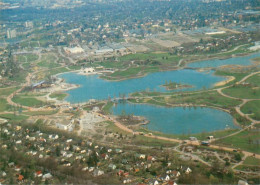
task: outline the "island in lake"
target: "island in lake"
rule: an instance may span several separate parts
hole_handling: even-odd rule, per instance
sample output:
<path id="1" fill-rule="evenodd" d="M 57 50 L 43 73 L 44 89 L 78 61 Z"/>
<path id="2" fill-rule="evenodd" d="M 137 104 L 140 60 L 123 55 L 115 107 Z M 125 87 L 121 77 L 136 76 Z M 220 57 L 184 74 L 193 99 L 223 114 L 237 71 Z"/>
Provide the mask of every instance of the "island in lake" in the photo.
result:
<path id="1" fill-rule="evenodd" d="M 183 84 L 169 81 L 168 83 L 166 80 L 165 84 L 161 85 L 164 87 L 168 90 L 185 89 L 183 88 L 191 88 L 194 86 L 187 84 Z"/>

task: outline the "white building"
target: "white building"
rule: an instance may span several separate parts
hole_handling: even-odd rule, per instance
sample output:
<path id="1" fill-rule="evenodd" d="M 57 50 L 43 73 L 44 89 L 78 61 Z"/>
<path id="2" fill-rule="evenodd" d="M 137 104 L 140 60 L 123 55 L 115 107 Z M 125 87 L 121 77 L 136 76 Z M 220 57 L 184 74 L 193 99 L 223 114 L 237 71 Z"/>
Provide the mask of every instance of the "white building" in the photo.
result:
<path id="1" fill-rule="evenodd" d="M 33 22 L 31 21 L 26 21 L 25 23 L 25 27 L 28 28 L 33 28 Z"/>
<path id="2" fill-rule="evenodd" d="M 72 48 L 64 47 L 65 52 L 68 54 L 79 54 L 84 52 L 84 50 L 80 47 L 74 47 Z"/>
<path id="3" fill-rule="evenodd" d="M 17 35 L 16 31 L 14 28 L 13 30 L 9 29 L 7 31 L 7 37 L 8 39 L 13 38 L 15 38 Z"/>

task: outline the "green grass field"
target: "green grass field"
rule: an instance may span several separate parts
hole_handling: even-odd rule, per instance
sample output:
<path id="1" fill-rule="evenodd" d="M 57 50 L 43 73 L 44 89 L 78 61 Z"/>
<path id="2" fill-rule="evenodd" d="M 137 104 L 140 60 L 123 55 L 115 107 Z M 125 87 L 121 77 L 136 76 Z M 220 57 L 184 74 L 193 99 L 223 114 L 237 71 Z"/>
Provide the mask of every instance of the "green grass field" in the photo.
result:
<path id="1" fill-rule="evenodd" d="M 52 115 L 57 113 L 59 111 L 53 110 L 55 111 L 50 110 L 52 111 L 38 111 L 28 112 L 24 112 L 24 114 L 32 116 L 43 115 Z"/>
<path id="2" fill-rule="evenodd" d="M 15 96 L 13 99 L 14 102 L 18 104 L 30 107 L 40 107 L 44 105 L 45 105 L 45 103 L 35 98 L 31 97 Z"/>
<path id="3" fill-rule="evenodd" d="M 53 55 L 49 54 L 50 55 L 45 55 L 41 61 L 41 63 L 40 61 L 37 65 L 40 67 L 51 68 L 59 67 L 61 65 L 54 62 L 56 59 L 57 58 Z"/>
<path id="4" fill-rule="evenodd" d="M 0 98 L 0 112 L 5 111 L 11 110 L 12 106 L 7 103 L 6 99 Z"/>
<path id="5" fill-rule="evenodd" d="M 20 121 L 25 120 L 29 117 L 28 116 L 22 115 L 8 114 L 0 114 L 0 117 L 3 118 L 13 121 Z"/>
<path id="6" fill-rule="evenodd" d="M 114 78 L 119 80 L 123 78 L 123 79 L 128 78 L 137 78 L 135 77 L 140 76 L 145 75 L 145 74 L 154 72 L 159 71 L 159 68 L 157 67 L 152 67 L 146 66 L 148 67 L 135 67 L 129 68 L 125 70 L 123 70 L 117 71 L 113 73 L 103 77 L 103 78 L 108 79 L 114 79 Z"/>
<path id="7" fill-rule="evenodd" d="M 246 82 L 247 82 L 255 86 L 260 86 L 259 81 L 260 83 L 260 74 L 257 74 L 247 79 Z"/>
<path id="8" fill-rule="evenodd" d="M 109 114 L 111 111 L 112 106 L 113 108 L 113 102 L 109 102 L 104 106 L 103 110 L 105 114 Z"/>
<path id="9" fill-rule="evenodd" d="M 258 159 L 254 157 L 250 156 L 251 157 L 247 157 L 243 163 L 243 165 L 253 165 L 260 166 L 260 159 Z"/>
<path id="10" fill-rule="evenodd" d="M 20 88 L 18 87 L 12 87 L 10 88 L 1 89 L 0 87 L 0 96 L 7 96 L 14 92 L 16 90 Z"/>
<path id="11" fill-rule="evenodd" d="M 260 154 L 260 150 L 259 146 L 258 141 L 260 138 L 259 131 L 255 130 L 250 130 L 252 131 L 244 131 L 234 136 L 229 137 L 216 141 L 217 144 L 223 145 L 235 148 L 244 150 L 255 153 Z"/>
<path id="12" fill-rule="evenodd" d="M 23 55 L 17 55 L 17 57 L 18 61 L 24 63 L 25 62 L 29 62 L 29 63 L 37 60 L 38 58 L 38 56 L 34 54 L 27 54 Z"/>
<path id="13" fill-rule="evenodd" d="M 181 57 L 180 57 L 176 55 L 171 55 L 168 53 L 139 53 L 135 54 L 131 54 L 123 56 L 118 59 L 121 61 L 129 61 L 138 60 L 136 61 L 145 60 L 151 60 L 161 62 L 163 64 L 177 64 Z"/>
<path id="14" fill-rule="evenodd" d="M 241 80 L 241 79 L 251 73 L 238 73 L 226 71 L 222 71 L 217 69 L 215 73 L 214 74 L 218 76 L 234 76 L 235 78 L 236 79 L 231 82 L 227 84 L 229 85 L 230 84 L 232 84 Z"/>
<path id="15" fill-rule="evenodd" d="M 233 87 L 231 87 L 223 90 L 222 92 L 233 97 L 239 98 L 250 99 L 258 99 L 260 96 L 260 90 L 259 88 L 243 86 L 244 85 L 236 85 Z"/>
<path id="16" fill-rule="evenodd" d="M 214 91 L 210 92 L 206 92 L 190 94 L 183 94 L 173 95 L 169 97 L 166 98 L 162 97 L 155 97 L 154 100 L 149 100 L 148 104 L 149 103 L 157 105 L 167 105 L 164 103 L 175 104 L 189 103 L 197 105 L 204 104 L 205 104 L 209 106 L 215 106 L 225 108 L 230 108 L 238 105 L 242 103 L 242 101 L 228 98 L 222 96 L 216 92 Z M 151 91 L 151 93 L 144 93 L 152 96 L 154 95 Z M 140 101 L 139 99 L 140 103 L 144 103 L 141 98 Z M 148 98 L 150 97 L 148 96 L 147 96 Z"/>
<path id="17" fill-rule="evenodd" d="M 260 120 L 260 100 L 255 100 L 257 101 L 251 101 L 245 104 L 241 109 L 242 112 L 246 114 L 250 114 L 250 117 L 256 120 Z"/>
<path id="18" fill-rule="evenodd" d="M 66 93 L 57 93 L 59 92 L 50 94 L 51 99 L 52 98 L 56 98 L 57 100 L 61 100 L 60 101 L 65 99 L 67 95 Z"/>
<path id="19" fill-rule="evenodd" d="M 49 76 L 50 75 L 55 75 L 61 73 L 70 71 L 68 69 L 64 67 L 59 67 L 61 68 L 51 69 L 48 71 Z"/>

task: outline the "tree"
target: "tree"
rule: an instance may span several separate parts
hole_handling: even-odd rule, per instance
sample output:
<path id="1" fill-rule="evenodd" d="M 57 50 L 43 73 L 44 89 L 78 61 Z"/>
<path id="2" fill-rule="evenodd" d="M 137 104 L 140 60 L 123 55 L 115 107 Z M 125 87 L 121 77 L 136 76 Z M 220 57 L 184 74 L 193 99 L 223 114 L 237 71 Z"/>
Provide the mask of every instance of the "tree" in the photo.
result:
<path id="1" fill-rule="evenodd" d="M 55 153 L 58 158 L 61 154 L 61 151 L 59 146 L 56 146 Z"/>

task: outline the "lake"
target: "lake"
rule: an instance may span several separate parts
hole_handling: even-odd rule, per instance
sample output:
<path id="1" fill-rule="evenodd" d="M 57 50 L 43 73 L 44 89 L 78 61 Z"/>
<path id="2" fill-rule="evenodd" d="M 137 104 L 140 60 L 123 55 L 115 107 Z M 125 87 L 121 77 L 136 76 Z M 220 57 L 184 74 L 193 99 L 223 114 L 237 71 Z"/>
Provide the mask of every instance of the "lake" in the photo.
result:
<path id="1" fill-rule="evenodd" d="M 67 91 L 69 95 L 65 100 L 71 103 L 77 103 L 86 102 L 91 99 L 103 100 L 109 97 L 119 97 L 120 94 L 125 94 L 126 96 L 130 93 L 143 91 L 146 90 L 162 92 L 170 92 L 160 85 L 162 85 L 170 81 L 178 83 L 191 85 L 194 87 L 174 91 L 190 91 L 199 90 L 205 88 L 212 88 L 216 82 L 225 80 L 225 77 L 215 76 L 213 70 L 201 72 L 189 69 L 181 69 L 183 70 L 168 71 L 152 73 L 140 78 L 124 80 L 122 81 L 108 81 L 99 78 L 99 75 L 91 75 L 87 76 L 74 73 L 65 73 L 58 76 L 64 78 L 66 82 L 80 85 L 81 87 Z M 174 108 L 156 106 L 143 104 L 133 104 L 127 103 L 125 104 L 119 104 L 115 107 L 113 107 L 113 113 L 116 115 L 120 115 L 124 111 L 128 114 L 132 114 L 145 117 L 151 122 L 145 126 L 145 127 L 151 130 L 171 134 L 189 134 L 214 131 L 229 128 L 238 128 L 234 125 L 232 116 L 229 114 L 220 110 L 209 108 L 194 108 L 172 107 Z M 234 64 L 249 65 L 252 58 L 259 57 L 259 53 L 253 55 L 220 60 L 214 60 L 198 62 L 189 64 L 189 67 L 215 67 L 228 64 Z"/>
<path id="2" fill-rule="evenodd" d="M 229 114 L 220 110 L 210 108 L 200 107 L 191 108 L 177 107 L 165 107 L 157 106 L 142 104 L 120 103 L 113 107 L 113 114 L 117 115 L 121 115 L 123 111 L 127 114 L 133 114 L 139 116 L 144 116 L 151 122 L 143 127 L 153 131 L 158 131 L 169 134 L 192 134 L 204 132 L 209 132 L 226 129 L 227 128 L 238 128 L 234 125 L 232 116 Z"/>
<path id="3" fill-rule="evenodd" d="M 217 59 L 201 61 L 188 64 L 187 65 L 188 67 L 199 68 L 216 67 L 222 66 L 225 65 L 239 65 L 246 66 L 251 65 L 253 64 L 251 60 L 252 59 L 258 57 L 260 57 L 260 53 L 255 53 L 247 56 L 243 56 L 231 58 L 221 60 Z"/>
<path id="4" fill-rule="evenodd" d="M 181 89 L 176 91 L 189 91 L 198 90 L 204 88 L 209 88 L 213 87 L 215 83 L 226 79 L 223 77 L 213 75 L 214 71 L 200 72 L 195 70 L 185 69 L 183 70 L 170 71 L 151 73 L 144 77 L 134 79 L 130 79 L 121 81 L 109 81 L 100 79 L 98 75 L 90 75 L 86 76 L 75 73 L 65 73 L 58 76 L 64 78 L 66 82 L 80 85 L 79 88 L 66 91 L 69 95 L 65 100 L 71 103 L 76 103 L 85 102 L 91 99 L 95 99 L 100 100 L 106 99 L 110 96 L 111 97 L 118 97 L 120 93 L 126 95 L 130 93 L 147 90 L 153 91 L 155 90 L 159 92 L 170 92 L 163 87 L 161 87 L 166 81 L 170 81 L 179 83 L 188 84 L 194 86 L 191 88 Z"/>

